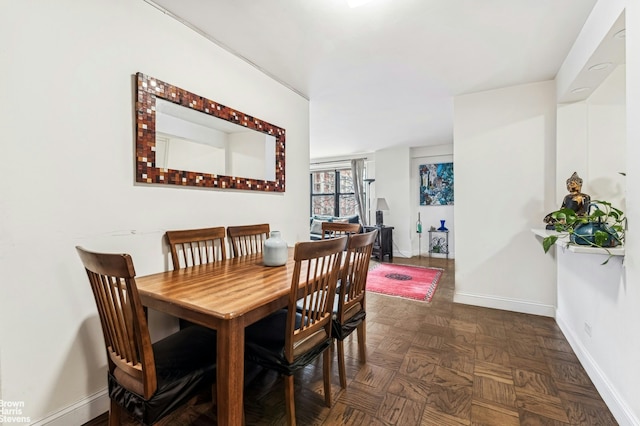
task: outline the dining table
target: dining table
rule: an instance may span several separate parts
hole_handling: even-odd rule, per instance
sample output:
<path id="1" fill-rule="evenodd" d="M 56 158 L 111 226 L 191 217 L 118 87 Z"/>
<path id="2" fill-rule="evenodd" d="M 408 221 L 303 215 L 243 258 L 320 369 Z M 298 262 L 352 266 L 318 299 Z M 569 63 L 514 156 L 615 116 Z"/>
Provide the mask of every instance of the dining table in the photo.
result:
<path id="1" fill-rule="evenodd" d="M 217 420 L 219 425 L 237 426 L 243 423 L 244 349 L 245 327 L 286 306 L 291 288 L 295 263 L 293 256 L 294 249 L 289 247 L 288 260 L 284 266 L 265 266 L 261 252 L 174 270 L 136 277 L 136 283 L 143 306 L 217 330 Z"/>

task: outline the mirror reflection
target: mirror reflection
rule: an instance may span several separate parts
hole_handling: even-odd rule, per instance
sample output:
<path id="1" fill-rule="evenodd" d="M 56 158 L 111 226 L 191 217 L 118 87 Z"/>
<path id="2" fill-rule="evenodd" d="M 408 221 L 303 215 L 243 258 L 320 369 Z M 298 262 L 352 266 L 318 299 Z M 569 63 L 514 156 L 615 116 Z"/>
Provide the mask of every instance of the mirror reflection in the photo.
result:
<path id="1" fill-rule="evenodd" d="M 136 142 L 136 181 L 144 183 L 181 185 L 230 189 L 243 189 L 276 192 L 285 192 L 285 130 L 266 122 L 141 73 L 137 73 L 136 119 L 137 123 Z"/>
<path id="2" fill-rule="evenodd" d="M 156 166 L 166 169 L 188 170 L 197 172 L 221 175 L 242 176 L 253 179 L 266 180 L 275 180 L 275 137 L 196 111 L 181 106 L 161 99 L 156 99 Z"/>

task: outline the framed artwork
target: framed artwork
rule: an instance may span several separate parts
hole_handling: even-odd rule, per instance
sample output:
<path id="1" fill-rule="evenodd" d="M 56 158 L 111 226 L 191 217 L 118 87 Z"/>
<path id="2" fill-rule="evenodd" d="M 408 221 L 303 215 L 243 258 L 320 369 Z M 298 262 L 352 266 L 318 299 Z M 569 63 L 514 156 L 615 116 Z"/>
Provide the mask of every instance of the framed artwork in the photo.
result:
<path id="1" fill-rule="evenodd" d="M 439 163 L 419 165 L 420 185 L 420 205 L 454 205 L 454 183 L 453 162 L 448 163 Z"/>

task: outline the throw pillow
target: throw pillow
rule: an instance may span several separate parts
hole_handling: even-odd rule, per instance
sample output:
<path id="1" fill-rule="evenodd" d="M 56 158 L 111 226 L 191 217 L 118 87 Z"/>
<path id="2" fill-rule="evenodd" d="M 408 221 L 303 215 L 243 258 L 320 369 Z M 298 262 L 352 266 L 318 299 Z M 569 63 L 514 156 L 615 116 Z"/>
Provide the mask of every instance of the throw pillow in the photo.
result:
<path id="1" fill-rule="evenodd" d="M 310 230 L 310 233 L 322 235 L 322 220 L 313 219 L 312 222 Z"/>

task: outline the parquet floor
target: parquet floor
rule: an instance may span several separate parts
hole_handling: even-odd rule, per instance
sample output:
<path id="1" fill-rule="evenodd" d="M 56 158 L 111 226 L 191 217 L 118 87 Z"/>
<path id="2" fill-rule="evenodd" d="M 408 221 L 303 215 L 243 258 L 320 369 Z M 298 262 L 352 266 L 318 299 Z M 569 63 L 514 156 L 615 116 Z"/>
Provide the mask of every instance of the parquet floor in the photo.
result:
<path id="1" fill-rule="evenodd" d="M 321 357 L 295 377 L 297 421 L 299 425 L 399 425 L 403 426 L 492 425 L 613 425 L 617 424 L 553 319 L 452 303 L 454 288 L 454 260 L 415 258 L 410 259 L 396 258 L 394 262 L 445 268 L 433 301 L 427 303 L 369 293 L 367 297 L 367 364 L 358 363 L 356 334 L 345 341 L 348 385 L 344 391 L 339 386 L 337 364 L 334 359 L 333 407 L 323 406 Z M 285 425 L 283 381 L 273 372 L 247 366 L 245 398 L 246 425 Z M 216 425 L 215 412 L 208 397 L 201 396 L 162 421 L 166 425 Z M 107 417 L 103 415 L 86 425 L 106 426 Z"/>

